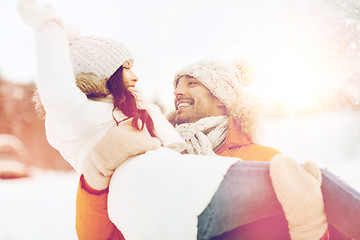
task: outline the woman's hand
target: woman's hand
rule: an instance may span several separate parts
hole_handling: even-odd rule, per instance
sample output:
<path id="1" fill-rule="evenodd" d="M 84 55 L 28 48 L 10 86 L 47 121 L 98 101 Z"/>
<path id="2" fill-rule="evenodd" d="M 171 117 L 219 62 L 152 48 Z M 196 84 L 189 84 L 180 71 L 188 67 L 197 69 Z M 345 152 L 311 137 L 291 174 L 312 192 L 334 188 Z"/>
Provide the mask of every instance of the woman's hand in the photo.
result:
<path id="1" fill-rule="evenodd" d="M 51 4 L 47 4 L 47 5 L 43 7 L 38 5 L 36 1 L 37 0 L 19 0 L 17 7 L 18 11 L 24 22 L 34 29 L 36 31 L 43 25 L 46 23 L 50 22 L 54 22 L 58 24 L 63 27 L 64 27 L 64 25 L 62 21 Z"/>

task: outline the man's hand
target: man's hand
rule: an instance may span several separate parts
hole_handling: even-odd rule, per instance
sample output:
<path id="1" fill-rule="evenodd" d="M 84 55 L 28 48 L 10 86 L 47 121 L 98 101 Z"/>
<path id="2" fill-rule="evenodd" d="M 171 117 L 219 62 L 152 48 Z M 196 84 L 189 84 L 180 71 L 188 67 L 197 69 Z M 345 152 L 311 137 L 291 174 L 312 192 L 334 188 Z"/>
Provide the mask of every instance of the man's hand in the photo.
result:
<path id="1" fill-rule="evenodd" d="M 43 7 L 38 5 L 36 1 L 37 0 L 19 0 L 17 7 L 18 11 L 20 15 L 24 21 L 26 23 L 36 31 L 43 25 L 48 22 L 54 22 L 58 24 L 63 27 L 64 27 L 64 25 L 62 21 L 51 4 L 47 4 L 47 5 Z"/>
<path id="2" fill-rule="evenodd" d="M 109 185 L 110 179 L 115 169 L 130 157 L 152 150 L 159 148 L 161 145 L 160 141 L 156 138 L 150 136 L 147 132 L 134 129 L 131 125 L 131 121 L 127 121 L 116 127 L 111 128 L 109 131 L 100 141 L 89 154 L 88 158 L 83 167 L 83 174 L 88 184 L 93 188 L 97 190 L 101 190 L 106 189 Z"/>
<path id="3" fill-rule="evenodd" d="M 290 236 L 292 240 L 313 240 L 320 239 L 327 230 L 328 225 L 324 209 L 324 204 L 321 189 L 322 177 L 319 168 L 312 162 L 305 162 L 303 166 L 299 164 L 293 159 L 282 154 L 278 154 L 271 159 L 270 166 L 270 174 L 272 183 L 277 197 L 282 207 L 288 222 Z"/>

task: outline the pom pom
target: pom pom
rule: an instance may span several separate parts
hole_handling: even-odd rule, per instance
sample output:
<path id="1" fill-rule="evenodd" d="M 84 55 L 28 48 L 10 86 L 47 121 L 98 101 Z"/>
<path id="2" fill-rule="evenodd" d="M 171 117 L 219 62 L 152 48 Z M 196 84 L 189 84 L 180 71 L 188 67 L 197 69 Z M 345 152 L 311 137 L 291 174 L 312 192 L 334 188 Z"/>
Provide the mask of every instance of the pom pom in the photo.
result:
<path id="1" fill-rule="evenodd" d="M 243 86 L 248 86 L 252 84 L 254 82 L 255 78 L 255 70 L 253 64 L 248 61 L 239 59 L 237 59 L 232 62 L 232 63 L 240 72 Z"/>
<path id="2" fill-rule="evenodd" d="M 71 46 L 71 42 L 80 38 L 81 29 L 77 26 L 71 24 L 67 24 L 65 27 L 65 31 L 67 36 L 67 38 Z"/>

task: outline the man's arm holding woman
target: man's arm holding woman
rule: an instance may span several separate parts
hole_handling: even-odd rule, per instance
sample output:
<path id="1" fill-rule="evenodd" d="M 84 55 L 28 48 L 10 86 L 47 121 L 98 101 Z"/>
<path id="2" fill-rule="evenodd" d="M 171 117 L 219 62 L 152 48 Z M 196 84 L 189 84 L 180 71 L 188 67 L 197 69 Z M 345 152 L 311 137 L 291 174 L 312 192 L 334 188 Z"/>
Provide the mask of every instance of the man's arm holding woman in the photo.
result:
<path id="1" fill-rule="evenodd" d="M 108 216 L 107 206 L 108 188 L 101 190 L 96 190 L 91 187 L 86 181 L 83 175 L 80 178 L 77 194 L 76 207 L 76 230 L 79 240 L 85 239 L 88 240 L 94 239 L 95 240 L 104 239 L 117 240 L 121 240 L 125 239 L 121 233 L 117 228 L 110 220 Z"/>
<path id="2" fill-rule="evenodd" d="M 157 149 L 161 145 L 158 139 L 150 136 L 146 131 L 138 131 L 131 126 L 131 119 L 122 123 L 118 126 L 110 129 L 108 133 L 103 137 L 90 153 L 86 162 L 83 168 L 84 172 L 81 176 L 77 194 L 76 207 L 76 230 L 79 239 L 109 239 L 111 240 L 124 239 L 123 235 L 109 219 L 107 205 L 108 193 L 108 189 L 111 177 L 115 169 L 130 157 L 143 153 L 149 150 Z"/>

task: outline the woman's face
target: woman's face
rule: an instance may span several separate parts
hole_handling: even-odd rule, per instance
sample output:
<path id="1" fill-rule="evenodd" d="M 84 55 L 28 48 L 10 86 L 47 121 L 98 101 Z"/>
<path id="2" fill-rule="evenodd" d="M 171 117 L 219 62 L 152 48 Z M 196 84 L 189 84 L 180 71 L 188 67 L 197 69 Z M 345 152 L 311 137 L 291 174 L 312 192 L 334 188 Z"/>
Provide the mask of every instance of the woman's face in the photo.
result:
<path id="1" fill-rule="evenodd" d="M 125 85 L 129 91 L 134 92 L 135 92 L 135 85 L 138 80 L 138 78 L 135 73 L 134 73 L 132 69 L 132 65 L 130 61 L 126 61 L 122 66 L 123 66 L 123 80 Z"/>

